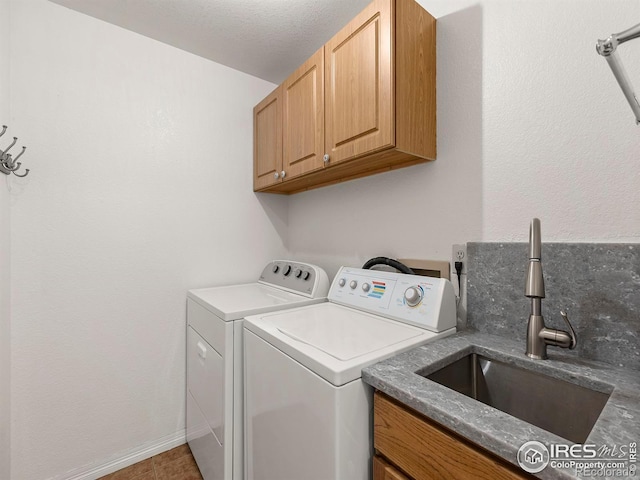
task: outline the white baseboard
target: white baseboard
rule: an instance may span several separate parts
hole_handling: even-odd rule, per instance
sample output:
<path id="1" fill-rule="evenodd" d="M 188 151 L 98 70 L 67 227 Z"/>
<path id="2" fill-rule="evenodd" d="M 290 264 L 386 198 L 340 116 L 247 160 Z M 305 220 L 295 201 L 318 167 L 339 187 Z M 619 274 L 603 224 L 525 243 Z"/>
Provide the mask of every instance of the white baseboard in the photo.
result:
<path id="1" fill-rule="evenodd" d="M 103 476 L 114 472 L 168 450 L 186 443 L 186 430 L 182 430 L 170 435 L 166 436 L 157 440 L 118 454 L 116 458 L 87 465 L 48 479 L 50 480 L 95 480 Z"/>

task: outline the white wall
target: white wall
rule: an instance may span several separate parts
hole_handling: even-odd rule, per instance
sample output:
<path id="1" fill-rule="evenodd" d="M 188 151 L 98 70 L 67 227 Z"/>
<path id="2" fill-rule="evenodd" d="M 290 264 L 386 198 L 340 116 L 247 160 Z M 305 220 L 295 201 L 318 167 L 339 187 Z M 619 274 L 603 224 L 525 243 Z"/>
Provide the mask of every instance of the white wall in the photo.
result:
<path id="1" fill-rule="evenodd" d="M 12 2 L 12 106 L 15 118 L 13 129 L 28 148 L 23 161 L 32 171 L 24 181 L 17 183 L 12 200 L 12 336 L 13 407 L 12 456 L 13 480 L 37 480 L 58 476 L 83 466 L 102 462 L 145 444 L 183 434 L 185 383 L 185 301 L 187 289 L 230 282 L 254 281 L 267 260 L 285 254 L 286 199 L 273 197 L 258 199 L 252 192 L 252 108 L 274 85 L 43 0 Z"/>
<path id="2" fill-rule="evenodd" d="M 640 2 L 633 0 L 611 2 L 599 0 L 489 2 L 485 5 L 484 46 L 484 116 L 483 195 L 484 203 L 482 236 L 484 240 L 525 239 L 529 217 L 541 217 L 544 240 L 571 241 L 640 241 L 640 131 L 632 112 L 604 58 L 595 52 L 595 41 L 640 23 Z M 636 87 L 640 90 L 640 41 L 636 40 L 619 48 L 619 53 Z"/>
<path id="3" fill-rule="evenodd" d="M 0 478 L 6 479 L 10 478 L 10 240 L 9 193 L 7 179 L 4 175 L 0 174 Z M 9 2 L 0 1 L 0 125 L 11 124 L 9 102 L 9 19 L 10 13 Z M 0 141 L 0 150 L 5 148 L 11 143 L 6 141 L 9 136 L 6 132 Z"/>
<path id="4" fill-rule="evenodd" d="M 640 134 L 632 113 L 604 59 L 595 53 L 596 40 L 633 26 L 640 17 L 640 4 L 635 0 L 612 2 L 601 0 L 483 0 L 417 0 L 438 18 L 437 50 L 438 160 L 434 162 L 295 195 L 289 205 L 289 246 L 292 253 L 308 256 L 334 272 L 340 264 L 358 265 L 373 255 L 449 259 L 452 243 L 472 241 L 526 241 L 531 217 L 540 217 L 544 241 L 640 242 Z M 620 46 L 619 54 L 640 91 L 640 40 Z"/>

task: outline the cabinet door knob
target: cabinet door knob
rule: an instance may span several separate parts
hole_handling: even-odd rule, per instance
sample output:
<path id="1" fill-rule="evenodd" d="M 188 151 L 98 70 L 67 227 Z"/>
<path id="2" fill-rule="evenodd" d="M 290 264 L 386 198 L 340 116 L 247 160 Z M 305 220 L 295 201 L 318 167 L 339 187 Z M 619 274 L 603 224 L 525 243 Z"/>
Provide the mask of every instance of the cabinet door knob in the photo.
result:
<path id="1" fill-rule="evenodd" d="M 280 175 L 278 174 L 280 173 L 276 172 L 274 174 L 274 179 L 278 179 Z"/>
<path id="2" fill-rule="evenodd" d="M 330 158 L 329 154 L 326 154 L 323 156 L 323 160 L 325 164 L 329 162 Z"/>
<path id="3" fill-rule="evenodd" d="M 284 170 L 280 172 L 282 173 L 280 174 L 282 179 L 284 179 L 286 174 Z"/>

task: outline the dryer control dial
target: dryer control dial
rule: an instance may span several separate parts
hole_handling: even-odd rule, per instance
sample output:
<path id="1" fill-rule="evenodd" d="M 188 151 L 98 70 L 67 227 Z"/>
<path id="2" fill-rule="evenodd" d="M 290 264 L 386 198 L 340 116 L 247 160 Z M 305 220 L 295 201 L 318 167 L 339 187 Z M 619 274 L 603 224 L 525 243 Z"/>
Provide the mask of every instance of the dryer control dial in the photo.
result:
<path id="1" fill-rule="evenodd" d="M 292 269 L 291 265 L 286 265 L 286 266 L 283 273 L 284 275 L 285 276 L 289 276 L 292 270 Z"/>
<path id="2" fill-rule="evenodd" d="M 346 279 L 344 278 L 340 278 L 339 282 L 338 283 L 340 287 L 344 287 L 346 283 Z"/>
<path id="3" fill-rule="evenodd" d="M 356 280 L 352 280 L 350 283 L 350 288 L 352 289 L 356 289 L 356 288 L 358 284 L 358 282 Z"/>
<path id="4" fill-rule="evenodd" d="M 424 294 L 423 289 L 419 286 L 411 286 L 405 290 L 404 295 L 404 299 L 407 305 L 411 307 L 415 307 L 422 301 Z"/>

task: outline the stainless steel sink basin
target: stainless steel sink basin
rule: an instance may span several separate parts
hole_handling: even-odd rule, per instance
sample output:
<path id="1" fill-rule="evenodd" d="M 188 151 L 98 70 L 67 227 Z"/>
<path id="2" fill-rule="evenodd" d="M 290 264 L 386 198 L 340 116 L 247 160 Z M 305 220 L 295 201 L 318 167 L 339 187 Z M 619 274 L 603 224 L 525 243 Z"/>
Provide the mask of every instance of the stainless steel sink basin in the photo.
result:
<path id="1" fill-rule="evenodd" d="M 488 358 L 474 353 L 460 359 L 425 377 L 426 378 L 550 432 L 576 443 L 584 443 L 609 398 L 610 393 L 604 393 Z"/>

